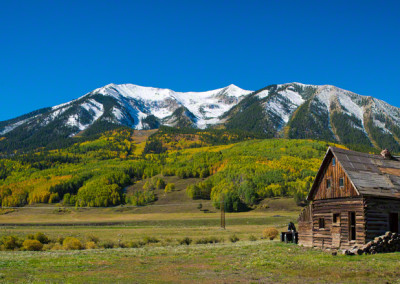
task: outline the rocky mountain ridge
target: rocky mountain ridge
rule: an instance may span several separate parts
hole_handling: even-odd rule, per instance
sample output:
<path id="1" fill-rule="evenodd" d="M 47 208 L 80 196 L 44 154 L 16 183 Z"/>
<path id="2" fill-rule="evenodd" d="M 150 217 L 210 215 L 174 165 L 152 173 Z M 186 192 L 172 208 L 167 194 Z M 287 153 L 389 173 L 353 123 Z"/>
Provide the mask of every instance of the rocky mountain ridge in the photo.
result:
<path id="1" fill-rule="evenodd" d="M 271 85 L 257 91 L 244 90 L 234 85 L 219 89 L 205 92 L 177 92 L 167 89 L 144 87 L 131 84 L 110 84 L 95 90 L 73 101 L 50 108 L 46 108 L 11 120 L 0 122 L 0 135 L 3 141 L 17 140 L 28 145 L 32 141 L 48 140 L 71 137 L 78 134 L 100 132 L 119 125 L 127 126 L 136 129 L 154 129 L 162 125 L 177 127 L 240 129 L 261 134 L 267 138 L 277 137 L 327 140 L 349 145 L 363 145 L 367 147 L 387 148 L 400 153 L 400 109 L 375 98 L 360 95 L 329 85 L 308 85 L 300 83 L 287 83 L 289 84 Z"/>

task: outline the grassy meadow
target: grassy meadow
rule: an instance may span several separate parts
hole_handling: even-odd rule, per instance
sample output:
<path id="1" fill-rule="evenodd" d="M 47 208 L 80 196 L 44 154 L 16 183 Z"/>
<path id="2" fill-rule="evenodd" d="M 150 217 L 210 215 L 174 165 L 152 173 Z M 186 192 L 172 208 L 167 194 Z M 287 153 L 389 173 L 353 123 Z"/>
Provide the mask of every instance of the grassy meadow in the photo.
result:
<path id="1" fill-rule="evenodd" d="M 76 251 L 34 252 L 2 252 L 0 261 L 1 277 L 3 282 L 45 282 L 94 283 L 104 282 L 127 283 L 283 283 L 399 283 L 400 273 L 398 269 L 399 253 L 391 254 L 360 256 L 334 256 L 317 250 L 305 249 L 296 245 L 284 244 L 274 241 L 240 241 L 236 243 L 227 243 L 208 245 L 153 247 L 134 249 L 119 249 Z"/>
<path id="2" fill-rule="evenodd" d="M 76 251 L 14 252 L 0 252 L 0 281 L 12 283 L 40 283 L 44 282 L 73 283 L 102 283 L 106 282 L 123 283 L 234 283 L 389 283 L 399 283 L 400 273 L 398 266 L 400 258 L 400 253 L 360 256 L 333 256 L 329 253 L 305 248 L 291 244 L 284 244 L 277 241 L 261 240 L 251 241 L 242 239 L 234 243 L 227 241 L 215 244 L 204 244 L 178 245 L 174 243 L 134 248 L 100 249 Z M 254 225 L 240 227 L 245 230 L 254 230 Z M 170 232 L 176 228 L 164 228 L 163 232 Z M 191 229 L 176 234 L 187 235 Z M 212 234 L 226 234 L 215 230 Z M 198 235 L 202 232 L 191 231 L 192 234 Z M 228 229 L 228 234 L 237 229 Z M 210 234 L 210 230 L 204 230 L 206 234 Z M 101 228 L 105 231 L 114 229 Z"/>
<path id="3" fill-rule="evenodd" d="M 211 208 L 211 204 L 203 203 L 203 209 L 198 209 L 198 203 L 188 200 L 179 204 L 164 204 L 164 200 L 160 198 L 153 206 L 133 207 L 125 206 L 106 208 L 85 208 L 63 207 L 62 211 L 58 207 L 51 205 L 46 206 L 40 205 L 20 208 L 6 214 L 0 215 L 0 235 L 15 235 L 21 237 L 38 232 L 44 233 L 52 239 L 69 236 L 75 237 L 84 240 L 87 235 L 93 234 L 103 241 L 133 241 L 140 240 L 146 237 L 155 237 L 160 240 L 160 244 L 175 244 L 177 240 L 188 236 L 194 240 L 204 237 L 219 237 L 227 241 L 231 235 L 235 234 L 241 239 L 248 239 L 250 235 L 254 235 L 258 240 L 261 236 L 262 230 L 267 227 L 276 227 L 281 230 L 291 221 L 296 221 L 300 209 L 291 198 L 280 198 L 265 200 L 263 204 L 259 209 L 247 212 L 235 213 L 226 213 L 226 230 L 221 230 L 220 225 L 220 211 Z"/>
<path id="4" fill-rule="evenodd" d="M 283 231 L 289 221 L 295 221 L 300 210 L 291 198 L 275 198 L 266 200 L 256 209 L 248 212 L 226 213 L 226 230 L 220 229 L 220 213 L 214 210 L 208 213 L 199 210 L 196 203 L 186 202 L 186 213 L 174 212 L 177 206 L 165 206 L 165 212 L 157 212 L 156 206 L 146 206 L 142 208 L 123 207 L 103 208 L 72 208 L 60 213 L 56 206 L 25 207 L 0 216 L 0 234 L 23 237 L 41 231 L 51 239 L 72 236 L 84 241 L 89 236 L 97 236 L 100 242 L 109 241 L 114 243 L 143 240 L 147 237 L 155 238 L 160 242 L 147 244 L 139 248 L 102 248 L 82 250 L 16 251 L 0 251 L 0 281 L 11 283 L 40 283 L 44 282 L 69 283 L 97 283 L 101 282 L 132 283 L 277 283 L 399 283 L 400 275 L 398 268 L 400 260 L 400 253 L 359 256 L 330 255 L 332 253 L 300 247 L 296 245 L 280 243 L 277 239 L 272 241 L 261 238 L 263 229 L 267 227 L 275 227 Z M 196 244 L 196 240 L 209 237 L 220 238 L 220 242 L 213 244 Z M 187 237 L 194 241 L 189 245 L 180 244 L 180 240 Z M 240 239 L 233 243 L 230 239 L 234 234 Z"/>

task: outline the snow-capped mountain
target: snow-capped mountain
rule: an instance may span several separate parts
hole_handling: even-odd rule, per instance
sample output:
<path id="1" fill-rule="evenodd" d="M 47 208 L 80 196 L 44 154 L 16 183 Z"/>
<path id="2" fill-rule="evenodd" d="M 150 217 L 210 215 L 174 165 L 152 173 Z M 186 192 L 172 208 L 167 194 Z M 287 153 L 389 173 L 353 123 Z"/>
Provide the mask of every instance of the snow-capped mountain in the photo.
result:
<path id="1" fill-rule="evenodd" d="M 238 128 L 253 131 L 260 130 L 269 137 L 302 138 L 319 139 L 341 143 L 347 145 L 360 145 L 381 148 L 389 148 L 395 151 L 400 151 L 400 109 L 375 98 L 360 95 L 329 85 L 307 85 L 299 83 L 291 83 L 279 85 L 272 85 L 249 95 L 223 116 L 228 120 L 225 124 L 229 128 Z"/>
<path id="2" fill-rule="evenodd" d="M 206 128 L 220 123 L 220 116 L 243 99 L 247 95 L 251 92 L 232 85 L 223 88 L 205 92 L 177 92 L 167 89 L 144 87 L 131 84 L 110 84 L 101 88 L 96 89 L 73 101 L 52 107 L 43 109 L 6 121 L 0 122 L 0 140 L 11 142 L 25 147 L 30 144 L 43 145 L 82 133 L 91 134 L 110 129 L 119 124 L 137 129 L 153 129 L 163 125 L 182 127 Z"/>
<path id="3" fill-rule="evenodd" d="M 207 126 L 214 125 L 220 122 L 219 117 L 240 101 L 243 97 L 252 92 L 241 89 L 234 85 L 219 89 L 205 92 L 175 92 L 168 89 L 164 89 L 145 87 L 129 84 L 119 85 L 111 84 L 95 90 L 87 96 L 96 96 L 100 95 L 112 97 L 118 102 L 112 109 L 112 117 L 108 117 L 110 122 L 119 123 L 130 126 L 136 129 L 143 129 L 151 127 L 146 120 L 151 116 L 163 125 L 176 126 L 179 116 L 183 116 L 187 118 L 187 125 L 199 128 L 206 128 Z"/>
<path id="4" fill-rule="evenodd" d="M 155 128 L 152 126 L 162 124 L 176 127 L 181 117 L 186 117 L 188 126 L 202 128 L 219 123 L 219 117 L 240 101 L 243 97 L 252 92 L 241 89 L 234 85 L 219 89 L 205 92 L 175 92 L 171 90 L 139 86 L 131 84 L 111 84 L 93 91 L 76 100 L 47 109 L 43 112 L 0 123 L 0 135 L 4 135 L 25 124 L 29 129 L 44 127 L 57 120 L 61 120 L 65 127 L 69 128 L 72 136 L 88 128 L 95 122 L 102 121 L 129 126 L 136 129 Z"/>
<path id="5" fill-rule="evenodd" d="M 334 141 L 345 144 L 372 146 L 379 148 L 388 148 L 400 152 L 400 109 L 374 98 L 363 96 L 329 85 L 320 86 L 297 83 L 288 84 L 272 85 L 254 92 L 242 89 L 234 85 L 219 89 L 205 92 L 176 92 L 169 89 L 164 89 L 125 84 L 120 85 L 112 84 L 97 89 L 73 101 L 50 108 L 45 108 L 17 118 L 0 123 L 0 141 L 17 141 L 23 145 L 31 143 L 45 145 L 57 139 L 74 136 L 79 133 L 101 132 L 117 125 L 129 126 L 135 129 L 150 129 L 157 128 L 161 125 L 201 128 L 214 127 L 245 130 L 260 133 L 266 137 L 307 138 Z"/>

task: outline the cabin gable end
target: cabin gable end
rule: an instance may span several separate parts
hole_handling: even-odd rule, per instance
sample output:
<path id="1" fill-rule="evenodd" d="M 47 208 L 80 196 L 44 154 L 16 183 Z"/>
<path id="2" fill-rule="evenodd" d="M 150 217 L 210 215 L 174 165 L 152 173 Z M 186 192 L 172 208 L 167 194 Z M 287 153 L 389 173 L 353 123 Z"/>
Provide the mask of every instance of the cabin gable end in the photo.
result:
<path id="1" fill-rule="evenodd" d="M 310 201 L 317 200 L 339 198 L 356 197 L 360 195 L 357 191 L 353 184 L 351 180 L 345 171 L 340 162 L 334 154 L 332 150 L 329 149 L 326 155 L 307 199 Z"/>

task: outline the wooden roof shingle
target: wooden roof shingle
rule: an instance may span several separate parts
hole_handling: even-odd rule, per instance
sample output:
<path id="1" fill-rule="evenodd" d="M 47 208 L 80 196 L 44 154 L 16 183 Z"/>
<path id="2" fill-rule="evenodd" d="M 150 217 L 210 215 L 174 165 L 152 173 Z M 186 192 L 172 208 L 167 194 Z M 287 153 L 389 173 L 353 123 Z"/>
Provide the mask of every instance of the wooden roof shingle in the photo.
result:
<path id="1" fill-rule="evenodd" d="M 329 147 L 323 162 L 312 187 L 307 199 L 312 200 L 314 194 L 319 184 L 325 168 L 329 162 L 329 156 L 333 155 L 343 168 L 357 191 L 361 195 L 368 195 L 395 198 L 400 198 L 400 160 L 394 157 L 389 159 L 379 155 L 375 155 L 342 149 L 334 147 Z"/>

